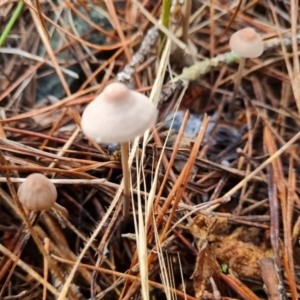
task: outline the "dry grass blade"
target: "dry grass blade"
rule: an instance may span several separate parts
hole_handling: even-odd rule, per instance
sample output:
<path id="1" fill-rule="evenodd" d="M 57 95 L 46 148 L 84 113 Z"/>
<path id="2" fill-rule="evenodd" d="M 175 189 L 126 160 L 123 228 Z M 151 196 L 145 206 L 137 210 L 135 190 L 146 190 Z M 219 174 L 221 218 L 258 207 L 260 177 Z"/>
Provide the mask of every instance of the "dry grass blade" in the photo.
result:
<path id="1" fill-rule="evenodd" d="M 172 221 L 174 215 L 182 195 L 184 189 L 186 185 L 197 156 L 201 144 L 204 138 L 207 127 L 210 118 L 205 115 L 203 121 L 201 129 L 198 134 L 197 138 L 193 146 L 189 159 L 186 164 L 181 174 L 178 179 L 178 186 L 176 182 L 176 184 L 171 192 L 164 205 L 156 222 L 159 225 L 166 210 L 170 206 L 170 202 L 173 198 L 173 194 L 177 194 L 172 208 L 171 213 L 160 237 L 160 241 L 163 241 Z"/>
<path id="2" fill-rule="evenodd" d="M 55 67 L 53 63 L 49 61 L 47 61 L 40 57 L 19 49 L 14 49 L 1 47 L 0 49 L 0 53 L 15 54 L 25 57 L 48 64 L 49 65 Z M 59 67 L 63 73 L 64 73 L 77 79 L 79 78 L 78 74 L 74 72 L 63 67 Z"/>
<path id="3" fill-rule="evenodd" d="M 33 11 L 31 11 L 31 15 L 37 29 L 42 40 L 55 68 L 58 75 L 65 91 L 68 96 L 72 95 L 71 94 L 71 93 L 65 78 L 60 68 L 51 46 L 49 42 L 49 37 L 45 34 L 45 30 L 44 27 L 41 28 L 39 20 L 40 20 L 37 16 Z"/>
<path id="4" fill-rule="evenodd" d="M 36 6 L 37 12 L 40 22 L 41 25 L 48 40 L 50 40 L 50 36 L 44 22 L 41 10 L 41 8 L 39 0 L 35 0 L 35 4 Z"/>
<path id="5" fill-rule="evenodd" d="M 292 223 L 294 207 L 294 192 L 296 188 L 296 177 L 294 169 L 294 164 L 292 156 L 290 159 L 289 166 L 289 175 L 288 184 L 289 186 L 287 198 L 287 216 L 286 214 L 287 222 L 287 237 L 285 243 L 286 251 L 289 263 L 290 272 L 290 276 L 288 277 L 289 281 L 290 288 L 292 296 L 292 299 L 296 299 L 298 298 L 296 282 L 295 269 L 294 257 L 292 239 Z"/>
<path id="6" fill-rule="evenodd" d="M 242 282 L 232 275 L 228 275 L 222 274 L 221 277 L 226 283 L 228 283 L 230 287 L 234 290 L 238 292 L 238 293 L 243 299 L 248 300 L 257 300 L 261 299 L 257 297 L 250 289 L 245 286 Z"/>

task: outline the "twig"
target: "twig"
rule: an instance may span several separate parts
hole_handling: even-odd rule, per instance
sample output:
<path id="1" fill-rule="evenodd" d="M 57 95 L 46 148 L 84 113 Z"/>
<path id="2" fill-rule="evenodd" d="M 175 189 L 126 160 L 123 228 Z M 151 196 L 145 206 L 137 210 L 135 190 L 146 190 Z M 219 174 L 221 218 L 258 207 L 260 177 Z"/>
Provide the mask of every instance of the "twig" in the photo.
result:
<path id="1" fill-rule="evenodd" d="M 186 0 L 184 4 L 184 14 L 183 18 L 182 33 L 182 38 L 181 38 L 184 43 L 187 43 L 188 39 L 188 34 L 190 17 L 192 6 L 192 0 Z"/>
<path id="2" fill-rule="evenodd" d="M 159 32 L 158 32 L 157 28 L 153 27 L 149 29 L 139 49 L 132 57 L 131 61 L 124 67 L 123 71 L 119 72 L 117 76 L 118 81 L 123 82 L 127 82 L 131 80 L 133 74 L 134 74 L 136 67 L 143 63 L 150 50 L 155 44 L 156 43 L 159 36 Z"/>
<path id="3" fill-rule="evenodd" d="M 264 282 L 264 289 L 267 295 L 268 295 L 268 299 L 275 300 L 281 300 L 283 299 L 279 292 L 283 288 L 280 283 L 278 276 L 279 269 L 275 267 L 275 261 L 272 257 L 268 257 L 258 261 L 258 264 L 260 268 L 261 276 Z"/>

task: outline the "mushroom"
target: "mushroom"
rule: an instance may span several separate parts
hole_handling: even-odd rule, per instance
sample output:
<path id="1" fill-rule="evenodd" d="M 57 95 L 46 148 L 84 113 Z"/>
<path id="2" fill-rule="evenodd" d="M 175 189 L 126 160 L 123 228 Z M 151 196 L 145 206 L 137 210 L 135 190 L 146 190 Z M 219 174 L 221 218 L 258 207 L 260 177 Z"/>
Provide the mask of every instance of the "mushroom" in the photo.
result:
<path id="1" fill-rule="evenodd" d="M 55 186 L 47 177 L 42 174 L 38 173 L 33 173 L 27 177 L 23 183 L 19 186 L 18 191 L 18 196 L 20 203 L 28 208 L 28 209 L 36 211 L 48 210 L 53 208 L 60 212 L 65 216 L 68 216 L 68 211 L 63 207 L 56 203 L 57 195 L 57 191 Z"/>
<path id="2" fill-rule="evenodd" d="M 231 37 L 229 43 L 230 49 L 241 57 L 237 74 L 237 79 L 235 82 L 232 100 L 230 106 L 230 112 L 233 113 L 234 103 L 240 83 L 241 83 L 242 72 L 244 68 L 246 58 L 254 58 L 258 57 L 263 53 L 264 47 L 261 37 L 258 34 L 254 29 L 250 27 L 245 28 L 240 30 L 234 33 Z"/>
<path id="3" fill-rule="evenodd" d="M 128 155 L 129 149 L 128 142 L 133 139 L 143 134 L 148 129 L 155 125 L 158 113 L 156 107 L 150 102 L 148 97 L 138 92 L 130 90 L 122 83 L 116 82 L 107 86 L 100 95 L 97 96 L 85 109 L 82 116 L 81 124 L 82 130 L 87 137 L 98 143 L 121 143 L 121 156 L 124 184 L 124 195 L 125 199 L 123 207 L 123 215 L 124 219 L 128 219 L 130 204 L 130 174 L 128 166 Z"/>

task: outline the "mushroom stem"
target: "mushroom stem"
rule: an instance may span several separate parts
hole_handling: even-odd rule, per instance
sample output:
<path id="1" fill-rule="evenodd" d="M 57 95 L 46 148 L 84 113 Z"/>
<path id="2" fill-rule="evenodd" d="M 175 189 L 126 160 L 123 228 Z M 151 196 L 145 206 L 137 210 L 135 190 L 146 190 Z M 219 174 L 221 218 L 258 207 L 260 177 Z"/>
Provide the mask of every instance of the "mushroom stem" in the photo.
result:
<path id="1" fill-rule="evenodd" d="M 190 25 L 189 23 L 192 6 L 192 1 L 186 1 L 185 4 L 184 10 L 184 15 L 182 29 L 182 36 L 181 38 L 184 43 L 187 43 L 188 39 L 188 33 Z"/>
<path id="2" fill-rule="evenodd" d="M 241 58 L 239 64 L 238 70 L 237 73 L 237 78 L 235 82 L 234 87 L 233 93 L 229 108 L 229 112 L 231 117 L 235 116 L 234 115 L 234 105 L 236 96 L 238 92 L 239 87 L 241 83 L 242 74 L 245 64 L 245 62 L 246 58 L 242 57 Z"/>
<path id="3" fill-rule="evenodd" d="M 130 198 L 130 173 L 128 165 L 128 155 L 129 149 L 128 142 L 126 142 L 121 144 L 121 157 L 123 174 L 124 186 L 124 196 L 123 213 L 123 217 L 125 221 L 128 217 L 129 215 L 131 196 Z"/>
<path id="4" fill-rule="evenodd" d="M 61 213 L 67 218 L 69 214 L 67 209 L 66 208 L 62 206 L 57 203 L 54 203 L 53 208 Z"/>

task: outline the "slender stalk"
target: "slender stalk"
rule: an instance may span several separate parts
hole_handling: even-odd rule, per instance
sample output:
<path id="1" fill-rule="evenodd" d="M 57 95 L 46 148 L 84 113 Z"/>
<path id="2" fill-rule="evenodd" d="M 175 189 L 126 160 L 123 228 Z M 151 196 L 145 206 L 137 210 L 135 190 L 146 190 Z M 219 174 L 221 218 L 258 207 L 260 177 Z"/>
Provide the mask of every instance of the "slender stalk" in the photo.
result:
<path id="1" fill-rule="evenodd" d="M 188 39 L 189 22 L 192 6 L 192 0 L 186 0 L 185 3 L 184 12 L 184 16 L 182 28 L 182 36 L 181 40 L 185 43 L 187 43 Z"/>
<path id="2" fill-rule="evenodd" d="M 61 213 L 67 218 L 69 214 L 67 209 L 66 208 L 62 206 L 57 203 L 56 202 L 53 206 L 53 208 Z"/>
<path id="3" fill-rule="evenodd" d="M 233 95 L 231 101 L 229 108 L 229 112 L 231 117 L 235 116 L 234 115 L 234 105 L 236 96 L 241 82 L 242 74 L 245 64 L 245 58 L 241 57 L 239 64 L 238 70 L 237 73 L 237 78 L 234 85 Z"/>
<path id="4" fill-rule="evenodd" d="M 163 0 L 162 8 L 162 12 L 161 21 L 162 25 L 166 27 L 167 28 L 169 28 L 170 18 L 170 11 L 172 3 L 172 0 Z M 164 37 L 164 33 L 162 31 L 161 33 L 161 41 L 162 41 Z"/>
<path id="5" fill-rule="evenodd" d="M 18 4 L 12 15 L 9 20 L 9 21 L 5 27 L 0 37 L 0 46 L 1 48 L 4 43 L 15 22 L 19 16 L 24 6 L 24 2 L 21 0 Z"/>
<path id="6" fill-rule="evenodd" d="M 128 217 L 129 215 L 130 204 L 131 200 L 130 193 L 130 173 L 128 165 L 128 157 L 129 147 L 127 142 L 121 144 L 121 157 L 123 174 L 124 186 L 124 196 L 123 213 L 123 217 L 125 221 Z"/>

